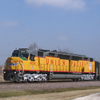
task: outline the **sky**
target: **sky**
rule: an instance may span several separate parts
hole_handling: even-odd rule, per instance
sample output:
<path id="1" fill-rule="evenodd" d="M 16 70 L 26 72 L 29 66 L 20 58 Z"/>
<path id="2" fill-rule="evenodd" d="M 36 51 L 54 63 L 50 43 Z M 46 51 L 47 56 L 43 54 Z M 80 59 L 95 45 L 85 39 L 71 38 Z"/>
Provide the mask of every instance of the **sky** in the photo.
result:
<path id="1" fill-rule="evenodd" d="M 12 54 L 13 50 L 20 48 L 27 48 L 32 44 L 35 42 L 39 47 L 45 49 L 54 50 L 59 48 L 63 50 L 68 50 L 73 53 L 85 55 L 89 57 L 93 57 L 95 60 L 100 61 L 100 0 L 0 0 L 0 65 L 3 65 L 7 58 Z"/>

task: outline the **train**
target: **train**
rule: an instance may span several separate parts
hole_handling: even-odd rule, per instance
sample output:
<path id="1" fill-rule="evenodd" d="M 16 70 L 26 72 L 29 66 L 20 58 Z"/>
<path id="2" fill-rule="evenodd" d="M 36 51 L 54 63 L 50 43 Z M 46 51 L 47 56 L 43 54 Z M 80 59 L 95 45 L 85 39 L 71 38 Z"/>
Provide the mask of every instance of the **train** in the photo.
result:
<path id="1" fill-rule="evenodd" d="M 47 50 L 39 49 L 29 52 L 31 51 L 27 48 L 20 48 L 18 49 L 13 51 L 12 56 L 7 58 L 7 60 L 6 60 L 3 72 L 3 77 L 5 81 L 22 82 L 29 82 L 42 81 L 42 82 L 54 79 L 71 79 L 74 81 L 81 81 L 88 80 L 86 81 L 95 80 L 100 80 L 100 71 L 99 62 L 94 60 L 93 58 L 85 56 L 86 55 L 81 55 L 72 53 L 60 52 L 56 50 L 50 51 L 52 50 Z"/>

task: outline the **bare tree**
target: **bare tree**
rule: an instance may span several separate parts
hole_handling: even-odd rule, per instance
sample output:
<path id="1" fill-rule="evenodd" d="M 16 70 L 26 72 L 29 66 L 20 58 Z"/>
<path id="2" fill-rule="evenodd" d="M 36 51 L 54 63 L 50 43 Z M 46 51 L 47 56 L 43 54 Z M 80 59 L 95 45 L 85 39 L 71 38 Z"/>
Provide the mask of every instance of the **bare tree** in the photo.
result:
<path id="1" fill-rule="evenodd" d="M 37 43 L 33 42 L 35 43 L 29 45 L 29 48 L 31 52 L 38 49 L 42 49 L 38 47 Z M 67 48 L 62 49 L 58 47 L 58 52 L 63 52 L 68 53 L 72 53 L 71 50 L 67 49 L 69 48 L 65 49 Z"/>
<path id="2" fill-rule="evenodd" d="M 33 51 L 38 49 L 38 47 L 36 43 L 34 41 L 34 43 L 29 45 L 30 52 L 31 51 Z"/>

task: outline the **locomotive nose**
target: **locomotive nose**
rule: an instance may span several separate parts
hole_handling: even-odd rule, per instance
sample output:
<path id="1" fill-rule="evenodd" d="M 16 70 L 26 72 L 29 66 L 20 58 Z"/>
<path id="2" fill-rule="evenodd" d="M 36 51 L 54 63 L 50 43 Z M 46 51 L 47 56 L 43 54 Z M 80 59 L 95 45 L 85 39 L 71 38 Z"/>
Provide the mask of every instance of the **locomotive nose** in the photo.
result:
<path id="1" fill-rule="evenodd" d="M 12 57 L 9 57 L 6 61 L 6 63 L 11 63 L 12 61 Z"/>
<path id="2" fill-rule="evenodd" d="M 17 58 L 11 57 L 9 57 L 6 61 L 5 65 L 5 69 L 8 69 L 15 70 L 17 65 L 18 65 L 17 62 Z"/>

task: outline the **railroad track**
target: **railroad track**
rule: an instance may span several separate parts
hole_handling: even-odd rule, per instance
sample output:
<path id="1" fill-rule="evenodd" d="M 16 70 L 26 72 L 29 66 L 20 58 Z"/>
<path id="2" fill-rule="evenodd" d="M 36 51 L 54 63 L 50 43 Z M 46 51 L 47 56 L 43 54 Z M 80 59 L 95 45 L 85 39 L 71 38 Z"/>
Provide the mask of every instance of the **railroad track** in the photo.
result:
<path id="1" fill-rule="evenodd" d="M 42 82 L 44 83 L 40 82 L 28 83 L 20 83 L 6 82 L 0 82 L 0 90 L 5 90 L 5 89 L 9 90 L 7 89 L 12 90 L 12 89 L 15 90 L 32 90 L 30 89 L 34 90 L 38 90 L 51 89 L 56 89 L 71 88 L 76 88 L 83 87 L 96 86 L 100 86 L 100 81 L 81 81 L 77 82 L 65 81 L 60 82 L 62 81 L 50 81 L 48 82 Z"/>
<path id="2" fill-rule="evenodd" d="M 7 81 L 9 82 L 5 81 L 1 81 L 0 84 L 33 84 L 46 83 L 72 83 L 73 82 L 73 83 L 77 82 L 81 83 L 79 82 L 85 82 L 83 83 L 90 82 L 100 82 L 100 81 L 96 80 L 98 81 L 69 81 L 71 80 L 68 81 L 64 80 L 58 81 L 60 80 L 49 80 L 51 81 L 47 81 L 41 82 L 42 81 L 38 82 L 37 81 L 35 82 L 13 82 Z"/>

